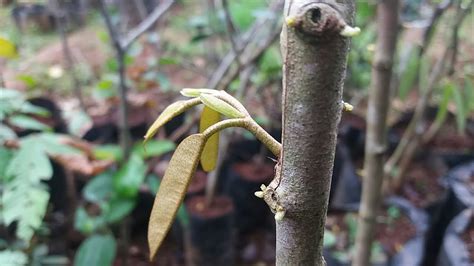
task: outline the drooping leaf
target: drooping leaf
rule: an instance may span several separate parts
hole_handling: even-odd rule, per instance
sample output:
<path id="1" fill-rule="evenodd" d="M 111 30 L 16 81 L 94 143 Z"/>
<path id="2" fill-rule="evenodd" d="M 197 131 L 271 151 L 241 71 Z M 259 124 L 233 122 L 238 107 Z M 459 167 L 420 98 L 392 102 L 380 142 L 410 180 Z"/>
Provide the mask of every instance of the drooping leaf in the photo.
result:
<path id="1" fill-rule="evenodd" d="M 459 87 L 455 84 L 453 84 L 453 99 L 455 103 L 456 107 L 456 119 L 458 131 L 460 134 L 464 134 L 465 129 L 466 125 L 467 116 L 466 116 L 463 97 Z"/>
<path id="2" fill-rule="evenodd" d="M 210 108 L 222 114 L 231 118 L 243 118 L 245 115 L 231 105 L 224 101 L 210 94 L 202 93 L 199 97 L 204 104 Z"/>
<path id="3" fill-rule="evenodd" d="M 171 141 L 167 140 L 151 140 L 146 143 L 146 150 L 143 143 L 137 143 L 133 149 L 135 153 L 139 155 L 144 159 L 146 159 L 152 157 L 157 157 L 174 150 L 176 147 L 175 143 Z"/>
<path id="4" fill-rule="evenodd" d="M 218 158 L 219 140 L 219 131 L 209 138 L 206 143 L 200 159 L 202 167 L 204 171 L 209 172 L 215 169 L 217 162 Z M 206 106 L 205 106 L 202 112 L 200 120 L 200 132 L 203 132 L 209 127 L 220 121 L 220 114 L 214 110 Z"/>
<path id="5" fill-rule="evenodd" d="M 145 138 L 145 142 L 152 138 L 156 133 L 159 129 L 161 127 L 172 119 L 185 111 L 190 108 L 201 103 L 199 99 L 195 98 L 190 100 L 180 101 L 174 103 L 168 106 L 159 116 L 154 122 L 151 126 L 146 133 L 144 137 Z"/>
<path id="6" fill-rule="evenodd" d="M 171 159 L 162 181 L 155 199 L 149 222 L 148 231 L 148 240 L 150 251 L 150 259 L 152 260 L 155 256 L 157 251 L 169 230 L 180 206 L 192 177 L 197 167 L 203 149 L 205 144 L 205 137 L 201 134 L 196 134 L 188 137 L 179 144 Z"/>
<path id="7" fill-rule="evenodd" d="M 132 153 L 127 163 L 121 167 L 119 171 L 113 176 L 113 185 L 116 191 L 120 196 L 128 198 L 134 198 L 138 192 L 139 187 L 143 183 L 145 176 L 147 168 L 143 160 L 138 154 Z"/>
<path id="8" fill-rule="evenodd" d="M 96 234 L 98 235 L 93 235 L 88 238 L 82 243 L 77 252 L 74 259 L 74 266 L 85 266 L 98 265 L 105 266 L 112 265 L 116 252 L 116 241 L 114 237 L 110 235 L 100 235 Z"/>

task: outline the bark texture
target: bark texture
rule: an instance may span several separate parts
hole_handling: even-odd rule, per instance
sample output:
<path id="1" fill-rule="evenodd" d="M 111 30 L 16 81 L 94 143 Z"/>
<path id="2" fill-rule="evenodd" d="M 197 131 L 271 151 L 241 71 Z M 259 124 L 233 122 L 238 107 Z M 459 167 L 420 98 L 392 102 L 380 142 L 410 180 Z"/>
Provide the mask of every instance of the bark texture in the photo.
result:
<path id="1" fill-rule="evenodd" d="M 346 68 L 347 56 L 350 40 L 339 35 L 342 26 L 352 21 L 354 9 L 354 1 L 318 0 L 286 0 L 284 14 L 288 25 L 284 25 L 281 36 L 281 47 L 284 60 L 283 97 L 283 149 L 281 157 L 281 179 L 275 190 L 275 197 L 286 212 L 284 218 L 277 222 L 276 265 L 323 265 L 322 248 L 324 230 L 336 142 L 337 128 L 342 108 L 341 97 Z"/>
<path id="2" fill-rule="evenodd" d="M 372 80 L 369 92 L 369 98 L 367 116 L 367 134 L 365 150 L 364 171 L 362 195 L 362 199 L 359 214 L 358 228 L 356 238 L 356 251 L 353 265 L 363 266 L 370 265 L 370 254 L 374 233 L 376 213 L 380 206 L 382 198 L 381 194 L 384 173 L 383 169 L 384 163 L 384 157 L 387 147 L 387 125 L 386 121 L 388 109 L 390 105 L 390 83 L 392 75 L 393 60 L 396 46 L 398 31 L 398 20 L 399 0 L 383 0 L 378 3 L 377 12 L 377 17 L 378 33 L 376 50 L 372 68 Z"/>

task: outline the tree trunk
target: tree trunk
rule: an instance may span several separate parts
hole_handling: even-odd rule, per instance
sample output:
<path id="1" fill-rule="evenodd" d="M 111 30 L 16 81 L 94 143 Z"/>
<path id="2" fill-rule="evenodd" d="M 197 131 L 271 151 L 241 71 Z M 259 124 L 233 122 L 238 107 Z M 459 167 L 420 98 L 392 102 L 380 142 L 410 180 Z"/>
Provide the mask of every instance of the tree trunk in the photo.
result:
<path id="1" fill-rule="evenodd" d="M 381 190 L 384 173 L 383 169 L 384 163 L 384 157 L 387 147 L 387 125 L 386 121 L 388 109 L 390 104 L 390 84 L 392 73 L 393 60 L 396 46 L 398 31 L 398 20 L 399 0 L 384 0 L 379 2 L 377 9 L 377 17 L 378 33 L 377 44 L 372 73 L 372 83 L 369 90 L 369 98 L 367 116 L 367 134 L 365 150 L 364 170 L 362 198 L 359 214 L 358 228 L 356 238 L 356 251 L 353 265 L 363 266 L 369 265 L 371 249 L 374 233 L 376 214 L 381 202 Z"/>
<path id="2" fill-rule="evenodd" d="M 275 198 L 286 212 L 284 218 L 277 222 L 276 261 L 277 265 L 324 265 L 322 254 L 322 247 L 327 208 L 336 142 L 337 129 L 342 108 L 341 102 L 343 83 L 345 76 L 349 39 L 339 35 L 342 26 L 352 21 L 354 9 L 354 1 L 343 1 L 327 0 L 323 1 L 303 0 L 286 0 L 284 12 L 287 24 L 283 28 L 281 36 L 281 47 L 284 60 L 283 95 L 283 149 L 281 157 L 281 179 L 275 190 Z"/>

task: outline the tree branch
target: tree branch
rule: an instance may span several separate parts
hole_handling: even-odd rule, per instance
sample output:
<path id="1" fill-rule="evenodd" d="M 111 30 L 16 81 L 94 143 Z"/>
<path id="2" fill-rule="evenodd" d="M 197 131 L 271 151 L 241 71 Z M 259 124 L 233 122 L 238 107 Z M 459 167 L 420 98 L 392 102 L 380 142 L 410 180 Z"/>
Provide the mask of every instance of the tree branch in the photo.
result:
<path id="1" fill-rule="evenodd" d="M 161 4 L 156 7 L 145 20 L 144 20 L 121 39 L 120 44 L 123 50 L 128 49 L 133 42 L 146 31 L 150 29 L 160 17 L 168 11 L 171 7 L 174 4 L 175 0 L 167 0 Z"/>
<path id="2" fill-rule="evenodd" d="M 377 8 L 377 19 L 378 31 L 377 44 L 374 61 L 372 67 L 372 80 L 369 92 L 369 97 L 367 115 L 367 134 L 365 150 L 363 186 L 361 203 L 359 212 L 358 227 L 356 238 L 356 251 L 353 265 L 360 266 L 370 265 L 371 250 L 373 238 L 375 230 L 375 218 L 380 207 L 382 186 L 384 174 L 383 168 L 384 164 L 385 153 L 387 149 L 387 115 L 390 104 L 390 84 L 392 76 L 393 61 L 395 53 L 398 34 L 399 23 L 398 19 L 399 15 L 399 0 L 385 0 L 379 2 Z"/>
<path id="3" fill-rule="evenodd" d="M 274 191 L 275 200 L 271 210 L 277 211 L 276 218 L 281 218 L 281 214 L 287 213 L 281 221 L 277 221 L 276 265 L 324 265 L 322 249 L 324 230 L 336 142 L 337 129 L 342 109 L 342 91 L 350 40 L 339 35 L 346 22 L 351 24 L 354 13 L 354 1 L 345 1 L 327 0 L 323 2 L 308 0 L 286 0 L 284 14 L 288 25 L 284 25 L 281 34 L 281 48 L 283 56 L 283 122 L 281 166 L 281 181 L 277 184 L 271 183 L 264 193 Z"/>

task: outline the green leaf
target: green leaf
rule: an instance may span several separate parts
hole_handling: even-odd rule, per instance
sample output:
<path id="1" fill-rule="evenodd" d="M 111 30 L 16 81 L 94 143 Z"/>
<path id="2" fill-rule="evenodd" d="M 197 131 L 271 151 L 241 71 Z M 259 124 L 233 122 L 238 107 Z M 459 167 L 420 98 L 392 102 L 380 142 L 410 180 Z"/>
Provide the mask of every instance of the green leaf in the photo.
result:
<path id="1" fill-rule="evenodd" d="M 0 124 L 0 144 L 7 140 L 12 140 L 17 138 L 17 137 L 14 131 L 5 125 L 4 124 Z"/>
<path id="2" fill-rule="evenodd" d="M 124 197 L 131 198 L 135 197 L 138 192 L 140 186 L 143 182 L 146 174 L 147 167 L 143 160 L 138 154 L 132 153 L 127 163 L 121 167 L 119 171 L 113 176 L 113 185 L 118 194 Z"/>
<path id="3" fill-rule="evenodd" d="M 105 218 L 108 223 L 112 224 L 122 220 L 125 217 L 130 214 L 133 210 L 136 204 L 136 199 L 130 199 L 117 197 L 113 199 L 112 199 L 110 203 L 109 207 L 105 215 Z"/>
<path id="4" fill-rule="evenodd" d="M 215 169 L 217 162 L 218 158 L 219 142 L 219 132 L 218 132 L 209 137 L 206 143 L 200 159 L 201 165 L 204 171 L 209 172 Z M 202 112 L 200 120 L 200 130 L 199 128 L 200 133 L 204 132 L 208 128 L 214 124 L 219 122 L 221 118 L 219 113 L 210 108 L 205 106 Z"/>
<path id="5" fill-rule="evenodd" d="M 9 89 L 1 88 L 0 86 L 0 120 L 4 120 L 6 116 L 16 111 L 23 105 L 25 101 L 23 95 L 18 91 Z"/>
<path id="6" fill-rule="evenodd" d="M 85 130 L 89 129 L 92 125 L 93 122 L 90 116 L 85 112 L 81 110 L 76 110 L 78 111 L 74 111 L 67 113 L 69 114 L 67 118 L 68 122 L 69 120 L 68 127 L 68 132 L 73 135 L 79 137 L 83 136 L 84 133 L 85 135 Z"/>
<path id="7" fill-rule="evenodd" d="M 146 183 L 152 193 L 155 194 L 158 192 L 158 189 L 160 185 L 160 181 L 158 177 L 154 174 L 149 174 L 146 179 Z"/>
<path id="8" fill-rule="evenodd" d="M 424 57 L 420 60 L 419 73 L 419 81 L 418 85 L 420 92 L 422 92 L 428 89 L 428 82 L 430 74 L 430 63 L 428 59 Z"/>
<path id="9" fill-rule="evenodd" d="M 83 196 L 87 201 L 97 203 L 105 201 L 111 197 L 113 193 L 113 189 L 112 174 L 109 170 L 91 179 L 87 184 L 83 190 Z"/>
<path id="10" fill-rule="evenodd" d="M 181 205 L 178 210 L 177 214 L 177 218 L 179 222 L 180 222 L 183 227 L 188 227 L 190 222 L 189 219 L 189 215 L 184 205 L 185 204 L 181 204 Z"/>
<path id="11" fill-rule="evenodd" d="M 388 259 L 383 247 L 378 241 L 374 241 L 371 248 L 371 261 L 372 263 L 377 265 L 381 264 L 382 265 L 386 264 Z"/>
<path id="12" fill-rule="evenodd" d="M 0 265 L 7 266 L 22 266 L 27 265 L 28 261 L 28 258 L 26 254 L 20 251 L 7 250 L 3 250 L 1 251 L 0 252 Z"/>
<path id="13" fill-rule="evenodd" d="M 96 265 L 105 266 L 112 265 L 114 259 L 116 254 L 116 248 L 117 244 L 115 238 L 110 235 L 100 235 L 96 234 L 98 235 L 93 235 L 88 238 L 82 243 L 77 252 L 74 259 L 74 266 L 87 266 Z"/>
<path id="14" fill-rule="evenodd" d="M 474 87 L 472 81 L 468 78 L 466 76 L 465 81 L 465 95 L 466 93 L 465 101 L 466 99 L 465 106 L 465 113 L 468 114 L 472 111 L 474 111 Z"/>
<path id="15" fill-rule="evenodd" d="M 195 173 L 202 152 L 205 144 L 205 137 L 201 134 L 196 134 L 190 136 L 183 140 L 177 148 L 171 159 L 156 196 L 150 218 L 148 230 L 148 240 L 150 251 L 150 259 L 154 258 L 158 249 L 163 241 L 172 224 L 173 221 L 183 200 L 188 186 Z"/>
<path id="16" fill-rule="evenodd" d="M 334 246 L 336 244 L 337 240 L 335 234 L 330 231 L 326 230 L 324 232 L 323 246 L 326 248 L 330 248 Z"/>
<path id="17" fill-rule="evenodd" d="M 24 180 L 25 182 L 38 183 L 42 180 L 46 180 L 50 179 L 53 173 L 51 164 L 48 157 L 45 152 L 43 148 L 41 143 L 34 139 L 29 139 L 22 141 L 20 148 L 13 158 L 7 169 L 7 176 L 14 176 L 18 179 Z"/>
<path id="18" fill-rule="evenodd" d="M 53 173 L 51 164 L 47 154 L 60 154 L 74 150 L 66 145 L 59 143 L 60 136 L 53 134 L 34 134 L 21 139 L 19 151 L 15 152 L 6 170 L 7 181 L 3 189 L 3 194 L 1 200 L 3 219 L 7 225 L 15 221 L 17 222 L 16 233 L 17 237 L 27 242 L 29 242 L 35 231 L 40 228 L 46 211 L 49 199 L 49 193 L 47 188 L 41 181 L 50 179 Z"/>
<path id="19" fill-rule="evenodd" d="M 134 150 L 133 148 L 134 152 L 135 153 L 139 155 L 144 159 L 146 159 L 152 157 L 157 157 L 172 151 L 176 148 L 176 146 L 173 141 L 165 140 L 151 140 L 146 143 L 146 148 L 143 143 L 139 143 L 135 145 Z"/>
<path id="20" fill-rule="evenodd" d="M 65 265 L 70 265 L 70 262 L 68 258 L 69 257 L 57 255 L 51 255 L 53 256 L 48 256 L 41 258 L 41 262 L 40 260 L 41 265 L 48 265 L 48 266 L 52 265 L 56 266 Z"/>
<path id="21" fill-rule="evenodd" d="M 265 8 L 267 3 L 262 0 L 253 0 L 251 1 L 229 1 L 229 10 L 231 14 L 232 20 L 236 25 L 240 29 L 244 30 L 249 28 L 255 19 L 255 14 L 257 10 Z"/>
<path id="22" fill-rule="evenodd" d="M 25 74 L 21 74 L 16 77 L 18 80 L 23 82 L 27 87 L 27 88 L 31 89 L 37 86 L 38 84 L 38 82 L 34 76 Z"/>
<path id="23" fill-rule="evenodd" d="M 47 131 L 51 130 L 51 128 L 45 124 L 44 124 L 33 118 L 25 115 L 14 115 L 9 118 L 9 122 L 14 126 L 24 129 L 36 130 L 43 131 Z"/>
<path id="24" fill-rule="evenodd" d="M 392 219 L 396 219 L 400 217 L 401 214 L 400 209 L 394 206 L 390 206 L 387 211 L 388 216 Z"/>
<path id="25" fill-rule="evenodd" d="M 356 1 L 357 8 L 355 9 L 357 10 L 356 15 L 356 25 L 364 25 L 368 22 L 370 18 L 372 18 L 375 12 L 375 4 L 368 1 Z"/>
<path id="26" fill-rule="evenodd" d="M 419 60 L 418 53 L 419 53 L 418 49 L 413 49 L 410 54 L 409 60 L 406 67 L 402 73 L 400 77 L 400 82 L 398 91 L 399 95 L 399 96 L 402 100 L 406 99 L 407 96 L 410 90 L 412 89 L 418 74 Z"/>
<path id="27" fill-rule="evenodd" d="M 26 113 L 36 115 L 43 117 L 47 117 L 51 115 L 50 114 L 49 110 L 42 107 L 37 106 L 32 104 L 28 102 L 24 102 L 21 106 L 19 111 L 23 113 Z"/>
<path id="28" fill-rule="evenodd" d="M 272 48 L 266 50 L 262 56 L 262 57 L 259 63 L 259 69 L 268 75 L 276 74 L 280 74 L 282 63 L 281 55 L 279 51 L 276 47 L 270 47 Z"/>
<path id="29" fill-rule="evenodd" d="M 41 146 L 48 155 L 56 155 L 73 154 L 77 154 L 81 152 L 79 150 L 71 146 L 64 144 L 64 138 L 67 138 L 67 136 L 61 134 L 49 133 L 42 133 L 38 134 L 31 135 L 23 139 L 22 141 L 31 138 L 40 143 Z"/>
<path id="30" fill-rule="evenodd" d="M 441 125 L 446 119 L 448 112 L 448 105 L 452 95 L 453 88 L 451 83 L 448 83 L 443 86 L 443 96 L 440 103 L 439 104 L 438 108 L 439 108 L 437 113 L 436 115 L 435 122 L 437 125 Z"/>
<path id="31" fill-rule="evenodd" d="M 175 65 L 179 63 L 177 59 L 172 57 L 161 57 L 159 60 L 159 64 L 162 65 Z"/>
<path id="32" fill-rule="evenodd" d="M 241 118 L 245 117 L 245 115 L 231 105 L 224 101 L 210 94 L 202 93 L 199 97 L 204 104 L 210 108 L 228 117 L 233 118 Z"/>
<path id="33" fill-rule="evenodd" d="M 144 136 L 145 142 L 152 138 L 161 127 L 168 122 L 173 118 L 179 115 L 190 108 L 201 103 L 200 99 L 189 99 L 191 100 L 179 101 L 174 103 L 168 106 L 159 116 L 154 122 L 148 130 Z"/>
<path id="34" fill-rule="evenodd" d="M 106 221 L 104 215 L 97 216 L 93 217 L 89 216 L 89 215 L 84 208 L 85 207 L 80 207 L 76 209 L 74 221 L 74 228 L 80 232 L 84 234 L 89 234 L 105 227 L 106 227 Z"/>
<path id="35" fill-rule="evenodd" d="M 456 107 L 456 119 L 458 131 L 460 134 L 464 134 L 465 129 L 466 127 L 466 123 L 467 117 L 465 111 L 463 96 L 462 95 L 459 87 L 455 84 L 453 84 L 453 99 L 455 103 Z"/>
<path id="36" fill-rule="evenodd" d="M 6 171 L 12 157 L 13 157 L 14 153 L 13 151 L 9 150 L 4 147 L 0 146 L 0 185 L 3 180 L 7 181 L 6 175 Z"/>
<path id="37" fill-rule="evenodd" d="M 169 78 L 165 75 L 161 73 L 155 73 L 156 77 L 160 86 L 160 89 L 165 92 L 169 91 L 171 88 L 171 83 Z"/>
<path id="38" fill-rule="evenodd" d="M 94 157 L 100 160 L 111 160 L 118 161 L 122 160 L 123 156 L 122 148 L 118 145 L 112 144 L 105 144 L 107 145 L 102 145 L 94 147 L 93 151 L 94 155 Z"/>
<path id="39" fill-rule="evenodd" d="M 357 229 L 357 219 L 355 215 L 351 213 L 350 213 L 345 216 L 345 222 L 348 227 L 349 235 L 350 242 L 353 243 L 355 240 Z"/>
<path id="40" fill-rule="evenodd" d="M 49 199 L 49 194 L 43 185 L 32 186 L 26 182 L 22 182 L 22 180 L 15 180 L 6 185 L 2 196 L 3 214 L 3 219 L 5 224 L 8 225 L 17 220 L 16 236 L 20 239 L 29 242 L 35 231 L 37 229 L 41 226 L 46 210 Z"/>

